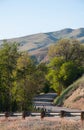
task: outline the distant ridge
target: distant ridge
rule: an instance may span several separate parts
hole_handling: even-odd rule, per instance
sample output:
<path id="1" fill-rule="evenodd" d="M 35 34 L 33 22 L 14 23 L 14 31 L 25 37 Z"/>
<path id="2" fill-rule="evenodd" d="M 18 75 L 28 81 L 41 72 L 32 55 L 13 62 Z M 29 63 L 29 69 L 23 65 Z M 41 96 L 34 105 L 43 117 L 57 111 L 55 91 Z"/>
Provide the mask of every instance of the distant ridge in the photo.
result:
<path id="1" fill-rule="evenodd" d="M 59 39 L 66 38 L 70 38 L 79 40 L 82 43 L 84 43 L 84 28 L 73 29 L 69 28 L 67 28 L 57 31 L 45 33 L 40 33 L 26 36 L 17 38 L 7 39 L 7 41 L 12 42 L 18 42 L 20 52 L 21 51 L 28 51 L 30 55 L 34 56 L 32 57 L 37 57 L 38 61 L 38 62 L 42 61 L 45 57 L 49 46 L 56 43 Z M 2 44 L 2 40 L 0 40 L 0 44 Z"/>

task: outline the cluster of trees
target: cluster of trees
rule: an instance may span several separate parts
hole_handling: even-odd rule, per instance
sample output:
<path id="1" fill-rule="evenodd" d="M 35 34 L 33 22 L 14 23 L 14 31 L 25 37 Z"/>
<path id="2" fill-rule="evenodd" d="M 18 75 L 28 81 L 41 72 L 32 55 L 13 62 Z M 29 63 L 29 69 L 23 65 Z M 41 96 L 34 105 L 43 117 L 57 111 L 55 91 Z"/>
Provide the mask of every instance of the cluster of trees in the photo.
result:
<path id="1" fill-rule="evenodd" d="M 50 47 L 48 53 L 50 62 L 46 65 L 45 63 L 41 63 L 37 65 L 30 57 L 27 52 L 19 52 L 16 43 L 8 43 L 5 41 L 3 45 L 0 48 L 0 111 L 19 111 L 30 110 L 32 107 L 32 100 L 35 95 L 43 91 L 45 92 L 49 91 L 49 86 L 52 88 L 59 94 L 72 83 L 84 73 L 84 45 L 81 44 L 77 41 L 75 40 L 63 39 L 59 41 L 54 45 Z"/>
<path id="2" fill-rule="evenodd" d="M 39 93 L 43 88 L 45 83 L 45 74 L 47 70 L 47 69 L 45 65 L 46 64 L 42 64 L 36 65 L 33 60 L 29 57 L 28 53 L 25 52 L 21 53 L 19 52 L 16 44 L 14 43 L 15 44 L 5 42 L 1 47 L 0 50 L 0 111 L 19 111 L 30 110 L 32 106 L 32 98 L 33 98 L 35 94 Z"/>
<path id="3" fill-rule="evenodd" d="M 60 95 L 61 92 L 71 84 L 84 73 L 84 45 L 82 45 L 79 41 L 67 39 L 63 39 L 59 41 L 58 42 L 57 44 L 50 47 L 48 53 L 48 54 L 50 58 L 50 63 L 48 65 L 48 73 L 46 77 L 47 77 L 47 79 L 50 83 L 52 88 Z"/>

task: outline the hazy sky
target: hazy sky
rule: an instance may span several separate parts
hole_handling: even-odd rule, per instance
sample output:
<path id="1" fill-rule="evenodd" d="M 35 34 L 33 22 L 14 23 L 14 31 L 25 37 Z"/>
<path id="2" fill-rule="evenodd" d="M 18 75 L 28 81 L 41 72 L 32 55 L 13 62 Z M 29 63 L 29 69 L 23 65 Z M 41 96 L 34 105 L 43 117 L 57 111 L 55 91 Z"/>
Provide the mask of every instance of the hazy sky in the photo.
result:
<path id="1" fill-rule="evenodd" d="M 46 32 L 55 31 L 66 28 L 73 28 L 73 29 L 77 28 L 84 27 L 84 0 L 0 0 L 0 39 L 3 39 L 16 37 L 23 36 L 31 34 Z"/>

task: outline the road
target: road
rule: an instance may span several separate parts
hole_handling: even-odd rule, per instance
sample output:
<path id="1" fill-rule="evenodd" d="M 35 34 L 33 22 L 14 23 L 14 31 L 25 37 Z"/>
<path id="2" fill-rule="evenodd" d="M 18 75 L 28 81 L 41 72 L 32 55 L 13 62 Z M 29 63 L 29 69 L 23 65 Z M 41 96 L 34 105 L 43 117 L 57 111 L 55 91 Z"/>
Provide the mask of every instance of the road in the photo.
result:
<path id="1" fill-rule="evenodd" d="M 62 107 L 54 106 L 53 103 L 54 98 L 57 96 L 56 93 L 46 93 L 48 94 L 43 94 L 39 95 L 34 98 L 34 104 L 36 107 L 37 108 L 41 108 L 45 107 L 46 110 L 52 112 L 61 112 L 59 111 L 63 110 L 71 112 L 77 112 L 77 113 L 81 111 L 77 109 L 72 109 L 64 107 Z"/>

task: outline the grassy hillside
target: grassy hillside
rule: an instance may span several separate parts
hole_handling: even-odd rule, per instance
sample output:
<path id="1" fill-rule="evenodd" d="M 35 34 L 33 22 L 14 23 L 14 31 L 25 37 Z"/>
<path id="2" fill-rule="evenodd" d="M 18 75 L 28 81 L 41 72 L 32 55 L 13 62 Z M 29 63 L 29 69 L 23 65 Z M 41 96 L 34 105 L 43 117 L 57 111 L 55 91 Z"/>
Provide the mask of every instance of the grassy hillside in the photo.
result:
<path id="1" fill-rule="evenodd" d="M 12 42 L 17 42 L 19 46 L 19 50 L 22 51 L 28 51 L 30 55 L 35 56 L 37 58 L 38 62 L 44 60 L 45 62 L 46 58 L 48 49 L 48 47 L 51 45 L 56 43 L 59 39 L 66 38 L 71 38 L 76 39 L 80 41 L 82 44 L 84 41 L 84 28 L 74 29 L 68 28 L 67 28 L 57 31 L 45 33 L 40 33 L 27 36 L 17 38 L 7 39 L 7 41 Z M 1 45 L 3 41 L 1 39 L 0 43 Z"/>
<path id="2" fill-rule="evenodd" d="M 61 95 L 54 100 L 54 102 L 56 105 L 60 105 L 61 107 L 61 105 L 71 108 L 75 108 L 79 109 L 84 110 L 84 76 L 83 76 L 71 85 L 65 90 L 63 91 Z"/>

